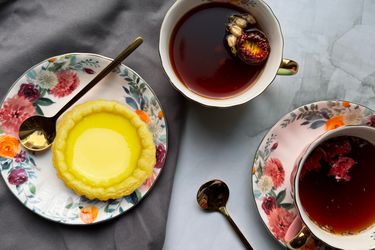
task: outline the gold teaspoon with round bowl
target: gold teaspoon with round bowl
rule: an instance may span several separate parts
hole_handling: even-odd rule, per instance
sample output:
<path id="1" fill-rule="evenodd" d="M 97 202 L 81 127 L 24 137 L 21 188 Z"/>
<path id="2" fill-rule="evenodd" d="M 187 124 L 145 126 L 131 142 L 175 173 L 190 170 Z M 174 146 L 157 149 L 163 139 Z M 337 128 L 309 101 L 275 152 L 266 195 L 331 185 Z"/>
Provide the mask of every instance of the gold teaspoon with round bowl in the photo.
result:
<path id="1" fill-rule="evenodd" d="M 250 244 L 230 216 L 226 208 L 226 204 L 229 197 L 229 189 L 227 185 L 223 181 L 215 179 L 207 182 L 200 187 L 197 193 L 197 201 L 200 207 L 205 210 L 210 211 L 215 211 L 219 212 L 224 215 L 232 227 L 239 237 L 246 249 L 251 250 L 253 249 Z"/>
<path id="2" fill-rule="evenodd" d="M 36 116 L 32 116 L 26 119 L 21 125 L 18 133 L 20 142 L 23 146 L 29 150 L 34 151 L 41 151 L 46 149 L 50 147 L 56 135 L 56 124 L 58 117 L 62 114 L 94 86 L 107 75 L 116 67 L 135 50 L 138 46 L 142 44 L 143 40 L 141 37 L 138 37 L 126 48 L 107 66 L 93 79 L 77 94 L 64 106 L 52 117 Z"/>

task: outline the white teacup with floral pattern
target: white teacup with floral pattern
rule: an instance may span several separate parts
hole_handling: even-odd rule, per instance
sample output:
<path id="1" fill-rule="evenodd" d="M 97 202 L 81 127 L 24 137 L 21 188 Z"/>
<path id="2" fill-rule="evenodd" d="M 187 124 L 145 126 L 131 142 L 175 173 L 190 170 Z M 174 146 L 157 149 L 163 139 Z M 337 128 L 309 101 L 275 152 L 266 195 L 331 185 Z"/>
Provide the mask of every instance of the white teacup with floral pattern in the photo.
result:
<path id="1" fill-rule="evenodd" d="M 280 25 L 276 17 L 269 6 L 262 0 L 177 0 L 171 7 L 166 14 L 161 26 L 159 42 L 159 52 L 161 59 L 162 66 L 172 85 L 187 98 L 195 101 L 206 106 L 217 107 L 228 107 L 242 104 L 253 99 L 262 93 L 272 82 L 276 75 L 292 75 L 298 73 L 298 66 L 296 62 L 288 59 L 283 59 L 283 49 L 284 43 Z M 265 65 L 256 80 L 252 83 L 250 87 L 240 93 L 230 97 L 223 99 L 210 98 L 196 93 L 189 89 L 178 77 L 173 68 L 170 56 L 170 42 L 174 28 L 180 19 L 191 10 L 201 5 L 213 2 L 228 3 L 237 6 L 252 14 L 255 18 L 268 38 L 271 47 L 271 51 Z"/>
<path id="2" fill-rule="evenodd" d="M 287 231 L 285 238 L 290 248 L 301 248 L 306 240 L 310 237 L 310 233 L 314 236 L 330 246 L 340 249 L 365 250 L 375 248 L 375 223 L 371 226 L 361 232 L 349 235 L 334 234 L 323 229 L 311 220 L 302 205 L 299 194 L 299 180 L 302 168 L 306 160 L 315 148 L 326 140 L 340 136 L 354 136 L 366 140 L 375 146 L 375 128 L 368 126 L 344 126 L 333 130 L 332 130 L 324 134 L 304 149 L 300 156 L 297 160 L 293 171 L 291 175 L 291 183 L 292 185 L 295 204 L 298 210 L 299 214 Z"/>

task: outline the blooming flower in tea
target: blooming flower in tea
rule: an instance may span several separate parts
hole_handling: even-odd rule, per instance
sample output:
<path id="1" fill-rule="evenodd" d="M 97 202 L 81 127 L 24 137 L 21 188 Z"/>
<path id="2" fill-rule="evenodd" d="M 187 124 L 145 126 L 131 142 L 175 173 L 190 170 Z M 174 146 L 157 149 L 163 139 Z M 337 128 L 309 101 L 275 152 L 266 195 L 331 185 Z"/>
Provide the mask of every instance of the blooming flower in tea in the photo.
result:
<path id="1" fill-rule="evenodd" d="M 21 84 L 18 94 L 19 96 L 23 96 L 29 100 L 31 102 L 33 102 L 40 97 L 40 93 L 39 92 L 36 88 L 34 84 L 30 83 L 25 83 Z"/>
<path id="2" fill-rule="evenodd" d="M 268 216 L 268 220 L 269 226 L 275 237 L 279 240 L 284 240 L 285 235 L 288 229 L 296 216 L 293 212 L 290 212 L 283 208 L 276 208 L 272 210 L 271 210 Z"/>
<path id="3" fill-rule="evenodd" d="M 282 164 L 280 160 L 276 158 L 271 158 L 267 160 L 265 168 L 265 175 L 266 175 L 271 177 L 275 187 L 277 188 L 283 184 L 285 176 L 285 172 Z"/>
<path id="4" fill-rule="evenodd" d="M 0 135 L 0 156 L 3 157 L 8 158 L 12 158 L 16 156 L 19 150 L 19 143 L 17 138 L 13 136 L 2 134 L 4 135 Z"/>
<path id="5" fill-rule="evenodd" d="M 260 190 L 263 194 L 266 194 L 271 191 L 274 185 L 270 176 L 264 175 L 259 179 L 258 186 Z"/>
<path id="6" fill-rule="evenodd" d="M 27 98 L 23 96 L 16 95 L 8 99 L 4 102 L 3 106 L 0 110 L 0 123 L 1 127 L 5 133 L 11 134 L 17 136 L 19 127 L 24 120 L 31 116 L 35 114 L 35 109 L 31 102 Z"/>
<path id="7" fill-rule="evenodd" d="M 51 94 L 57 97 L 64 97 L 70 94 L 79 86 L 80 82 L 77 73 L 71 70 L 65 70 L 61 71 L 56 74 L 57 76 L 58 81 L 57 85 L 53 88 L 51 90 Z"/>
<path id="8" fill-rule="evenodd" d="M 356 163 L 352 158 L 348 157 L 339 157 L 334 163 L 331 168 L 328 174 L 328 175 L 333 176 L 335 176 L 336 180 L 339 181 L 341 180 L 350 181 L 351 177 L 349 174 L 349 171 Z"/>
<path id="9" fill-rule="evenodd" d="M 57 77 L 55 73 L 47 70 L 43 71 L 41 71 L 37 76 L 37 82 L 40 87 L 44 89 L 50 89 L 57 85 L 58 81 Z"/>
<path id="10" fill-rule="evenodd" d="M 15 169 L 13 170 L 12 170 L 8 177 L 8 182 L 13 185 L 20 185 L 24 183 L 28 180 L 28 177 L 26 171 L 23 169 Z"/>

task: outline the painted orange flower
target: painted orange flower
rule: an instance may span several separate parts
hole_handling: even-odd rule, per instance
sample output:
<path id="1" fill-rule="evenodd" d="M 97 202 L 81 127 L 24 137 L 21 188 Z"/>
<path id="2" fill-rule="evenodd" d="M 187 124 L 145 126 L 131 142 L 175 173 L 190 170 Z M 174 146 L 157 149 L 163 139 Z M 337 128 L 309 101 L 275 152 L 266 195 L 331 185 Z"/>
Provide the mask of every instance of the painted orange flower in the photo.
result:
<path id="1" fill-rule="evenodd" d="M 147 124 L 150 122 L 150 118 L 146 112 L 142 110 L 137 110 L 135 111 L 137 114 L 141 119 L 143 121 Z"/>
<path id="2" fill-rule="evenodd" d="M 93 223 L 96 219 L 98 215 L 98 208 L 94 206 L 86 206 L 80 210 L 80 217 L 83 222 L 87 224 L 89 224 Z"/>
<path id="3" fill-rule="evenodd" d="M 51 63 L 56 61 L 56 58 L 54 57 L 51 58 L 50 59 L 49 57 L 48 62 L 52 62 Z"/>
<path id="4" fill-rule="evenodd" d="M 3 157 L 7 158 L 11 158 L 15 157 L 18 153 L 19 149 L 19 143 L 17 138 L 13 136 L 9 135 L 0 135 L 0 156 Z"/>
<path id="5" fill-rule="evenodd" d="M 164 117 L 164 113 L 161 111 L 158 112 L 158 117 L 160 120 Z"/>
<path id="6" fill-rule="evenodd" d="M 327 120 L 325 126 L 327 131 L 328 130 L 332 130 L 342 126 L 345 125 L 343 120 L 343 116 L 337 116 L 333 117 L 331 119 Z"/>
<path id="7" fill-rule="evenodd" d="M 350 107 L 350 102 L 346 101 L 343 101 L 342 105 L 345 107 Z"/>

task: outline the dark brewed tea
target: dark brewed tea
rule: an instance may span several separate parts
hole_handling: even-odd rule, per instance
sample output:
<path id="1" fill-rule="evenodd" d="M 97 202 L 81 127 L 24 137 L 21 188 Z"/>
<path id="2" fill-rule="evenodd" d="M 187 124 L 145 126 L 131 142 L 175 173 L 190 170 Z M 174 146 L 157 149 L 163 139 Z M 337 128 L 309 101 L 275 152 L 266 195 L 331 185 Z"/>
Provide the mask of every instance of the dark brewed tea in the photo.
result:
<path id="1" fill-rule="evenodd" d="M 357 233 L 367 228 L 375 223 L 375 148 L 372 144 L 365 140 L 357 137 L 347 136 L 336 137 L 323 143 L 314 150 L 305 161 L 299 181 L 299 194 L 302 206 L 311 219 L 324 229 L 337 234 L 352 234 Z"/>
<path id="2" fill-rule="evenodd" d="M 228 52 L 224 45 L 225 29 L 225 24 L 229 16 L 246 11 L 228 3 L 209 3 L 200 6 L 190 11 L 179 20 L 172 34 L 170 45 L 170 52 L 171 62 L 175 72 L 183 83 L 191 90 L 201 95 L 212 98 L 226 98 L 237 94 L 247 89 L 254 81 L 259 74 L 263 66 L 250 66 L 231 56 Z"/>

